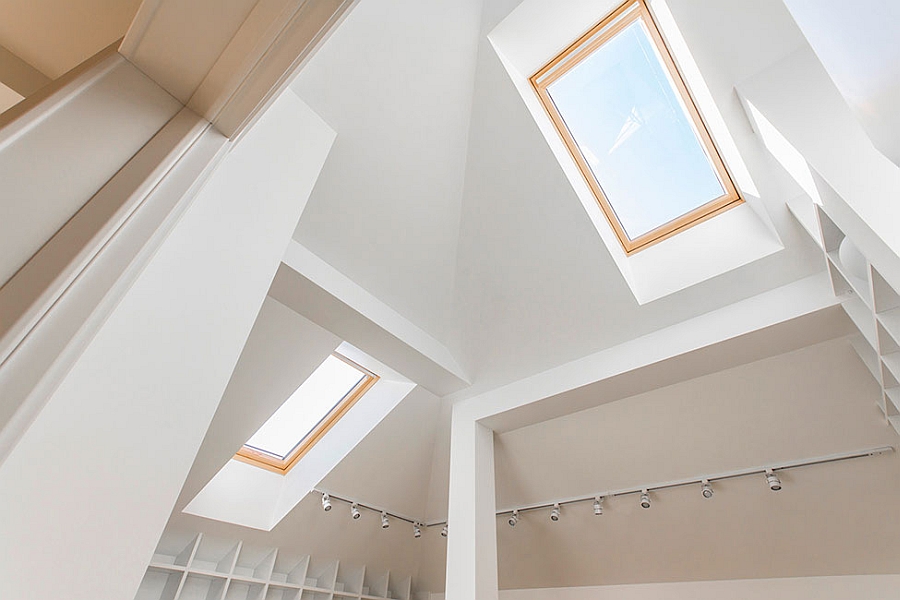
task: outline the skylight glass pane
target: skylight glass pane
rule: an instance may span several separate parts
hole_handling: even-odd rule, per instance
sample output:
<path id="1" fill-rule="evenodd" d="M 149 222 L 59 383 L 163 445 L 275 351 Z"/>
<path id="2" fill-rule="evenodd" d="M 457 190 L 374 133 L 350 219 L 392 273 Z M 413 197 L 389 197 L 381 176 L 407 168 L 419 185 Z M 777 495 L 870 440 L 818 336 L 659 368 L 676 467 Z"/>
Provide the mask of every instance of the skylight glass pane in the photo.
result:
<path id="1" fill-rule="evenodd" d="M 327 358 L 254 435 L 245 445 L 283 459 L 316 427 L 366 375 L 358 369 L 333 355 Z"/>
<path id="2" fill-rule="evenodd" d="M 638 19 L 625 27 L 578 64 L 546 88 L 549 95 L 629 239 L 633 240 L 698 208 L 723 196 L 726 192 L 663 65 L 642 19 Z"/>

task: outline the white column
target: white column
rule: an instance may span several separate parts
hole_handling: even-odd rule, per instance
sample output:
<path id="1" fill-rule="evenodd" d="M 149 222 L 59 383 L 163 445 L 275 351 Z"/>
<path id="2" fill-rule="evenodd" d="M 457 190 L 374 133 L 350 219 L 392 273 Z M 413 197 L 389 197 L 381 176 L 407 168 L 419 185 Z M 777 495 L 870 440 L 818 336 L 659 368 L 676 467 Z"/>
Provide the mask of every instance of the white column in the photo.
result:
<path id="1" fill-rule="evenodd" d="M 453 408 L 452 422 L 448 521 L 449 525 L 445 600 L 497 600 L 498 594 L 496 516 L 493 431 L 480 424 L 470 415 L 466 414 L 464 406 L 458 405 Z"/>

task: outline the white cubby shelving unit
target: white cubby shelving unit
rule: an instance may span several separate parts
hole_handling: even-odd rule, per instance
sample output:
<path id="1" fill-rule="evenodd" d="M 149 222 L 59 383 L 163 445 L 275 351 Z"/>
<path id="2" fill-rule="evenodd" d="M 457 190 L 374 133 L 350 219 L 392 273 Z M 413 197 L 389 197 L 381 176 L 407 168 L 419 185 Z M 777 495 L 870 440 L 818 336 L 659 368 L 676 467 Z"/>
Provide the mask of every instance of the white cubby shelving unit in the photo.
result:
<path id="1" fill-rule="evenodd" d="M 411 577 L 396 577 L 389 572 L 371 572 L 364 567 L 350 566 L 337 561 L 319 561 L 312 557 L 292 558 L 280 555 L 277 548 L 261 549 L 246 546 L 240 541 L 234 542 L 205 537 L 201 532 L 176 555 L 159 552 L 154 554 L 134 600 L 382 600 L 386 599 L 412 600 Z"/>
<path id="2" fill-rule="evenodd" d="M 819 228 L 828 271 L 834 293 L 841 301 L 842 307 L 860 332 L 852 342 L 854 348 L 872 375 L 881 384 L 882 392 L 879 405 L 889 423 L 900 433 L 900 294 L 876 266 L 866 256 L 865 279 L 854 276 L 841 261 L 840 246 L 847 236 L 836 224 L 821 205 L 816 205 Z"/>

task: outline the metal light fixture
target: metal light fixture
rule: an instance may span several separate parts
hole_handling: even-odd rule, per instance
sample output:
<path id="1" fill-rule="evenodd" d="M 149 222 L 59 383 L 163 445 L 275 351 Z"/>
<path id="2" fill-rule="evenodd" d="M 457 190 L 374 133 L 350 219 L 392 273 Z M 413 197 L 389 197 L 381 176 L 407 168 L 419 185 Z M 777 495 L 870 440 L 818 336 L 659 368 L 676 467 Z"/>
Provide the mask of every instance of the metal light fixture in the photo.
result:
<path id="1" fill-rule="evenodd" d="M 602 505 L 603 499 L 600 495 L 594 498 L 593 508 L 593 512 L 595 516 L 600 516 L 603 514 L 603 510 Z"/>
<path id="2" fill-rule="evenodd" d="M 644 509 L 648 509 L 651 507 L 651 503 L 648 491 L 647 489 L 643 489 L 641 494 L 640 501 L 640 506 Z"/>
<path id="3" fill-rule="evenodd" d="M 354 503 L 351 504 L 350 509 L 352 519 L 356 520 L 360 518 L 361 514 L 358 507 L 358 504 L 354 502 Z"/>
<path id="4" fill-rule="evenodd" d="M 560 505 L 557 503 L 553 505 L 553 508 L 550 515 L 550 519 L 555 522 L 559 520 L 560 518 Z"/>
<path id="5" fill-rule="evenodd" d="M 448 536 L 448 525 L 444 525 L 442 529 L 441 534 L 442 537 L 447 538 Z"/>
<path id="6" fill-rule="evenodd" d="M 771 468 L 766 468 L 766 481 L 771 491 L 780 491 L 782 488 L 782 484 L 779 478 Z"/>
<path id="7" fill-rule="evenodd" d="M 322 496 L 322 504 L 323 510 L 327 512 L 331 510 L 332 506 L 330 499 L 329 493 L 324 493 Z"/>
<path id="8" fill-rule="evenodd" d="M 714 492 L 708 480 L 702 480 L 701 493 L 703 498 L 708 499 L 712 497 Z"/>
<path id="9" fill-rule="evenodd" d="M 513 510 L 512 514 L 509 518 L 508 520 L 508 524 L 512 527 L 514 527 L 517 523 L 519 518 L 518 515 L 518 510 L 516 509 L 517 510 Z"/>
<path id="10" fill-rule="evenodd" d="M 422 534 L 421 533 L 420 525 L 418 523 L 414 523 L 413 525 L 414 529 L 414 537 L 416 538 L 420 538 Z"/>
<path id="11" fill-rule="evenodd" d="M 382 529 L 387 529 L 390 525 L 387 513 L 383 510 L 381 513 L 381 525 Z"/>

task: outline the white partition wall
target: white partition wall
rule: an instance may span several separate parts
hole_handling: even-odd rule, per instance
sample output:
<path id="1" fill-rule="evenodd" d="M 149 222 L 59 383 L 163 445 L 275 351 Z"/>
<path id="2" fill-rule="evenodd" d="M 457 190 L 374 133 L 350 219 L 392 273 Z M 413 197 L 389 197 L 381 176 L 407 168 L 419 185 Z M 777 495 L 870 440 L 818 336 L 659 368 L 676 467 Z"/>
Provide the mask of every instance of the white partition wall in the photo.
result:
<path id="1" fill-rule="evenodd" d="M 65 597 L 74 600 L 117 600 L 133 596 L 203 437 L 335 135 L 294 94 L 286 94 L 226 158 L 104 324 L 0 468 L 0 487 L 18 492 L 0 496 L 0 556 L 0 586 L 6 599 Z M 103 557 L 103 576 L 97 576 L 97 557 Z M 46 564 L 56 564 L 53 577 L 46 577 Z"/>

